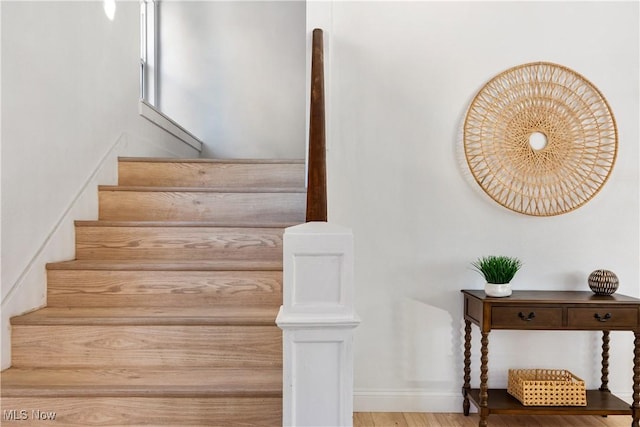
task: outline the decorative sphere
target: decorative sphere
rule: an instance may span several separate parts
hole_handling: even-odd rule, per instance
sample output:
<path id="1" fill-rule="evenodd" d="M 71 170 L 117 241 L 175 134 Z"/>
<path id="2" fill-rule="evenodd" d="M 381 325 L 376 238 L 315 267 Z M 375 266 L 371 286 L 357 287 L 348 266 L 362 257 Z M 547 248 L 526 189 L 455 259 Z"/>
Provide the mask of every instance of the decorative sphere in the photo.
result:
<path id="1" fill-rule="evenodd" d="M 612 271 L 601 269 L 593 271 L 588 278 L 588 282 L 589 286 L 593 292 L 597 295 L 611 295 L 618 289 L 619 283 L 618 277 Z"/>

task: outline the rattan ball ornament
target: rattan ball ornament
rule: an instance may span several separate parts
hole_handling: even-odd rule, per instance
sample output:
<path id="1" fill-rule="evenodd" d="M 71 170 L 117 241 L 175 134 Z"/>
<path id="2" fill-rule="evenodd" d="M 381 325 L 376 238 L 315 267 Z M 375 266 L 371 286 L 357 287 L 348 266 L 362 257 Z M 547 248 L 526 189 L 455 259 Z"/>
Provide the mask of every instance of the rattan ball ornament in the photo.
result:
<path id="1" fill-rule="evenodd" d="M 588 278 L 588 283 L 591 290 L 597 295 L 611 295 L 617 291 L 619 284 L 619 280 L 615 273 L 611 271 L 602 269 L 598 269 L 591 273 Z"/>

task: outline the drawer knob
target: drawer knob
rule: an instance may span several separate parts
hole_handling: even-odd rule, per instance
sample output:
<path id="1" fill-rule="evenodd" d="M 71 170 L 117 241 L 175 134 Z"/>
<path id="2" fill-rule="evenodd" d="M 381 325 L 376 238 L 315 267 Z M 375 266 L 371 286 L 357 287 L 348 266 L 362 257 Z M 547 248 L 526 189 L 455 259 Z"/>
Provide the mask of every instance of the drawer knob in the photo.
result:
<path id="1" fill-rule="evenodd" d="M 600 322 L 605 322 L 611 319 L 612 316 L 611 313 L 607 313 L 603 316 L 602 317 L 599 313 L 595 313 L 594 316 L 595 320 L 596 319 Z"/>
<path id="2" fill-rule="evenodd" d="M 519 318 L 524 321 L 531 321 L 536 317 L 535 312 L 531 312 L 527 315 L 526 316 L 523 312 L 519 312 L 518 315 Z"/>

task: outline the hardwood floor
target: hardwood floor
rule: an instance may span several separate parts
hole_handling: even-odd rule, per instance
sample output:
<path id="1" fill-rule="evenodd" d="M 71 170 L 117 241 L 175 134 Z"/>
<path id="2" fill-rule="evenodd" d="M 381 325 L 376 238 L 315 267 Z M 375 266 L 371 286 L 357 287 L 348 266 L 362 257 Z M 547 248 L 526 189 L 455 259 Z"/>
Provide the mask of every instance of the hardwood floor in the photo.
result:
<path id="1" fill-rule="evenodd" d="M 354 427 L 478 427 L 479 417 L 476 413 L 466 417 L 462 414 L 456 413 L 395 413 L 362 412 L 354 414 Z M 631 423 L 631 416 L 611 416 L 607 417 L 593 416 L 532 416 L 510 415 L 491 415 L 488 419 L 489 427 L 628 427 Z"/>

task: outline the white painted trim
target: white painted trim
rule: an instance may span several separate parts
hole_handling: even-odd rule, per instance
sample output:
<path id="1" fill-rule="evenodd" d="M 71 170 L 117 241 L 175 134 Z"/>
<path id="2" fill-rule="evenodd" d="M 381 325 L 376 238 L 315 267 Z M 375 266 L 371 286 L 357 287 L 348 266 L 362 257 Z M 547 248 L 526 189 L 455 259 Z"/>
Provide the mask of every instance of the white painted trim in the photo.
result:
<path id="1" fill-rule="evenodd" d="M 1 332 L 2 350 L 0 360 L 1 370 L 9 367 L 11 363 L 11 335 L 10 318 L 46 306 L 46 272 L 43 264 L 57 260 L 73 258 L 74 246 L 73 215 L 79 211 L 93 210 L 91 205 L 95 204 L 95 209 L 97 213 L 97 193 L 88 187 L 98 184 L 98 180 L 108 176 L 115 180 L 115 162 L 111 165 L 110 159 L 115 159 L 120 148 L 128 144 L 127 134 L 123 133 L 118 138 L 108 149 L 67 206 L 16 280 L 4 296 L 1 303 Z M 27 292 L 24 288 L 28 286 L 38 286 L 38 289 Z"/>
<path id="2" fill-rule="evenodd" d="M 139 114 L 160 128 L 164 130 L 198 151 L 202 153 L 203 146 L 203 142 L 195 136 L 164 114 L 159 111 L 153 106 L 142 100 L 139 100 Z"/>
<path id="3" fill-rule="evenodd" d="M 428 392 L 423 390 L 413 389 L 400 389 L 374 390 L 361 389 L 354 391 L 354 412 L 434 412 L 461 413 L 463 400 L 461 393 L 449 392 Z M 473 405 L 471 405 L 471 411 L 475 413 Z"/>
<path id="4" fill-rule="evenodd" d="M 285 229 L 283 241 L 283 304 L 276 320 L 277 325 L 283 330 L 283 426 L 316 426 L 321 425 L 350 427 L 353 421 L 353 330 L 361 322 L 354 310 L 353 297 L 353 236 L 350 229 L 323 222 L 311 222 Z"/>
<path id="5" fill-rule="evenodd" d="M 353 328 L 334 327 L 320 328 L 291 328 L 283 327 L 283 426 L 321 426 L 348 427 L 352 426 L 353 400 Z"/>
<path id="6" fill-rule="evenodd" d="M 612 393 L 613 394 L 617 397 L 631 405 L 633 401 L 633 393 L 631 392 L 626 391 L 622 392 L 613 390 Z"/>
<path id="7" fill-rule="evenodd" d="M 157 47 L 158 33 L 157 35 L 158 25 L 158 2 L 154 0 L 141 0 L 141 63 L 142 67 L 141 74 L 141 95 L 146 102 L 150 105 L 156 105 L 158 90 L 157 84 L 158 80 L 157 76 L 158 72 L 157 62 L 156 58 L 158 57 Z"/>
<path id="8" fill-rule="evenodd" d="M 1 305 L 4 311 L 5 304 L 12 296 L 14 292 L 24 280 L 25 276 L 33 267 L 35 262 L 43 251 L 48 245 L 52 238 L 60 228 L 66 218 L 71 210 L 77 203 L 80 198 L 84 193 L 89 185 L 103 168 L 107 160 L 118 146 L 122 144 L 126 139 L 126 134 L 121 134 L 104 155 L 99 162 L 97 166 L 85 181 L 82 186 L 76 194 L 74 198 L 58 219 L 53 227 L 30 260 L 25 268 L 6 294 L 2 301 Z"/>
<path id="9" fill-rule="evenodd" d="M 78 201 L 85 195 L 90 185 L 93 187 L 89 190 L 91 193 L 96 192 L 94 188 L 97 176 L 104 173 L 107 167 L 118 167 L 115 163 L 113 165 L 107 164 L 108 160 L 118 158 L 116 153 L 126 149 L 131 144 L 130 139 L 127 133 L 123 132 L 106 152 L 100 160 L 95 168 L 86 179 L 72 200 L 58 219 L 53 227 L 41 244 L 38 249 L 27 264 L 25 268 L 2 299 L 1 306 L 4 310 L 6 303 L 12 296 L 15 291 L 21 284 L 29 272 L 34 266 L 38 258 L 49 244 L 52 238 L 62 226 L 72 209 L 78 205 Z M 175 153 L 165 150 L 166 153 L 172 157 L 179 157 Z"/>
<path id="10" fill-rule="evenodd" d="M 282 329 L 291 329 L 302 328 L 306 329 L 321 328 L 333 328 L 352 329 L 356 327 L 361 323 L 361 319 L 357 315 L 345 317 L 330 315 L 331 316 L 315 315 L 315 313 L 308 315 L 298 315 L 284 312 L 282 305 L 276 320 L 276 324 Z"/>

